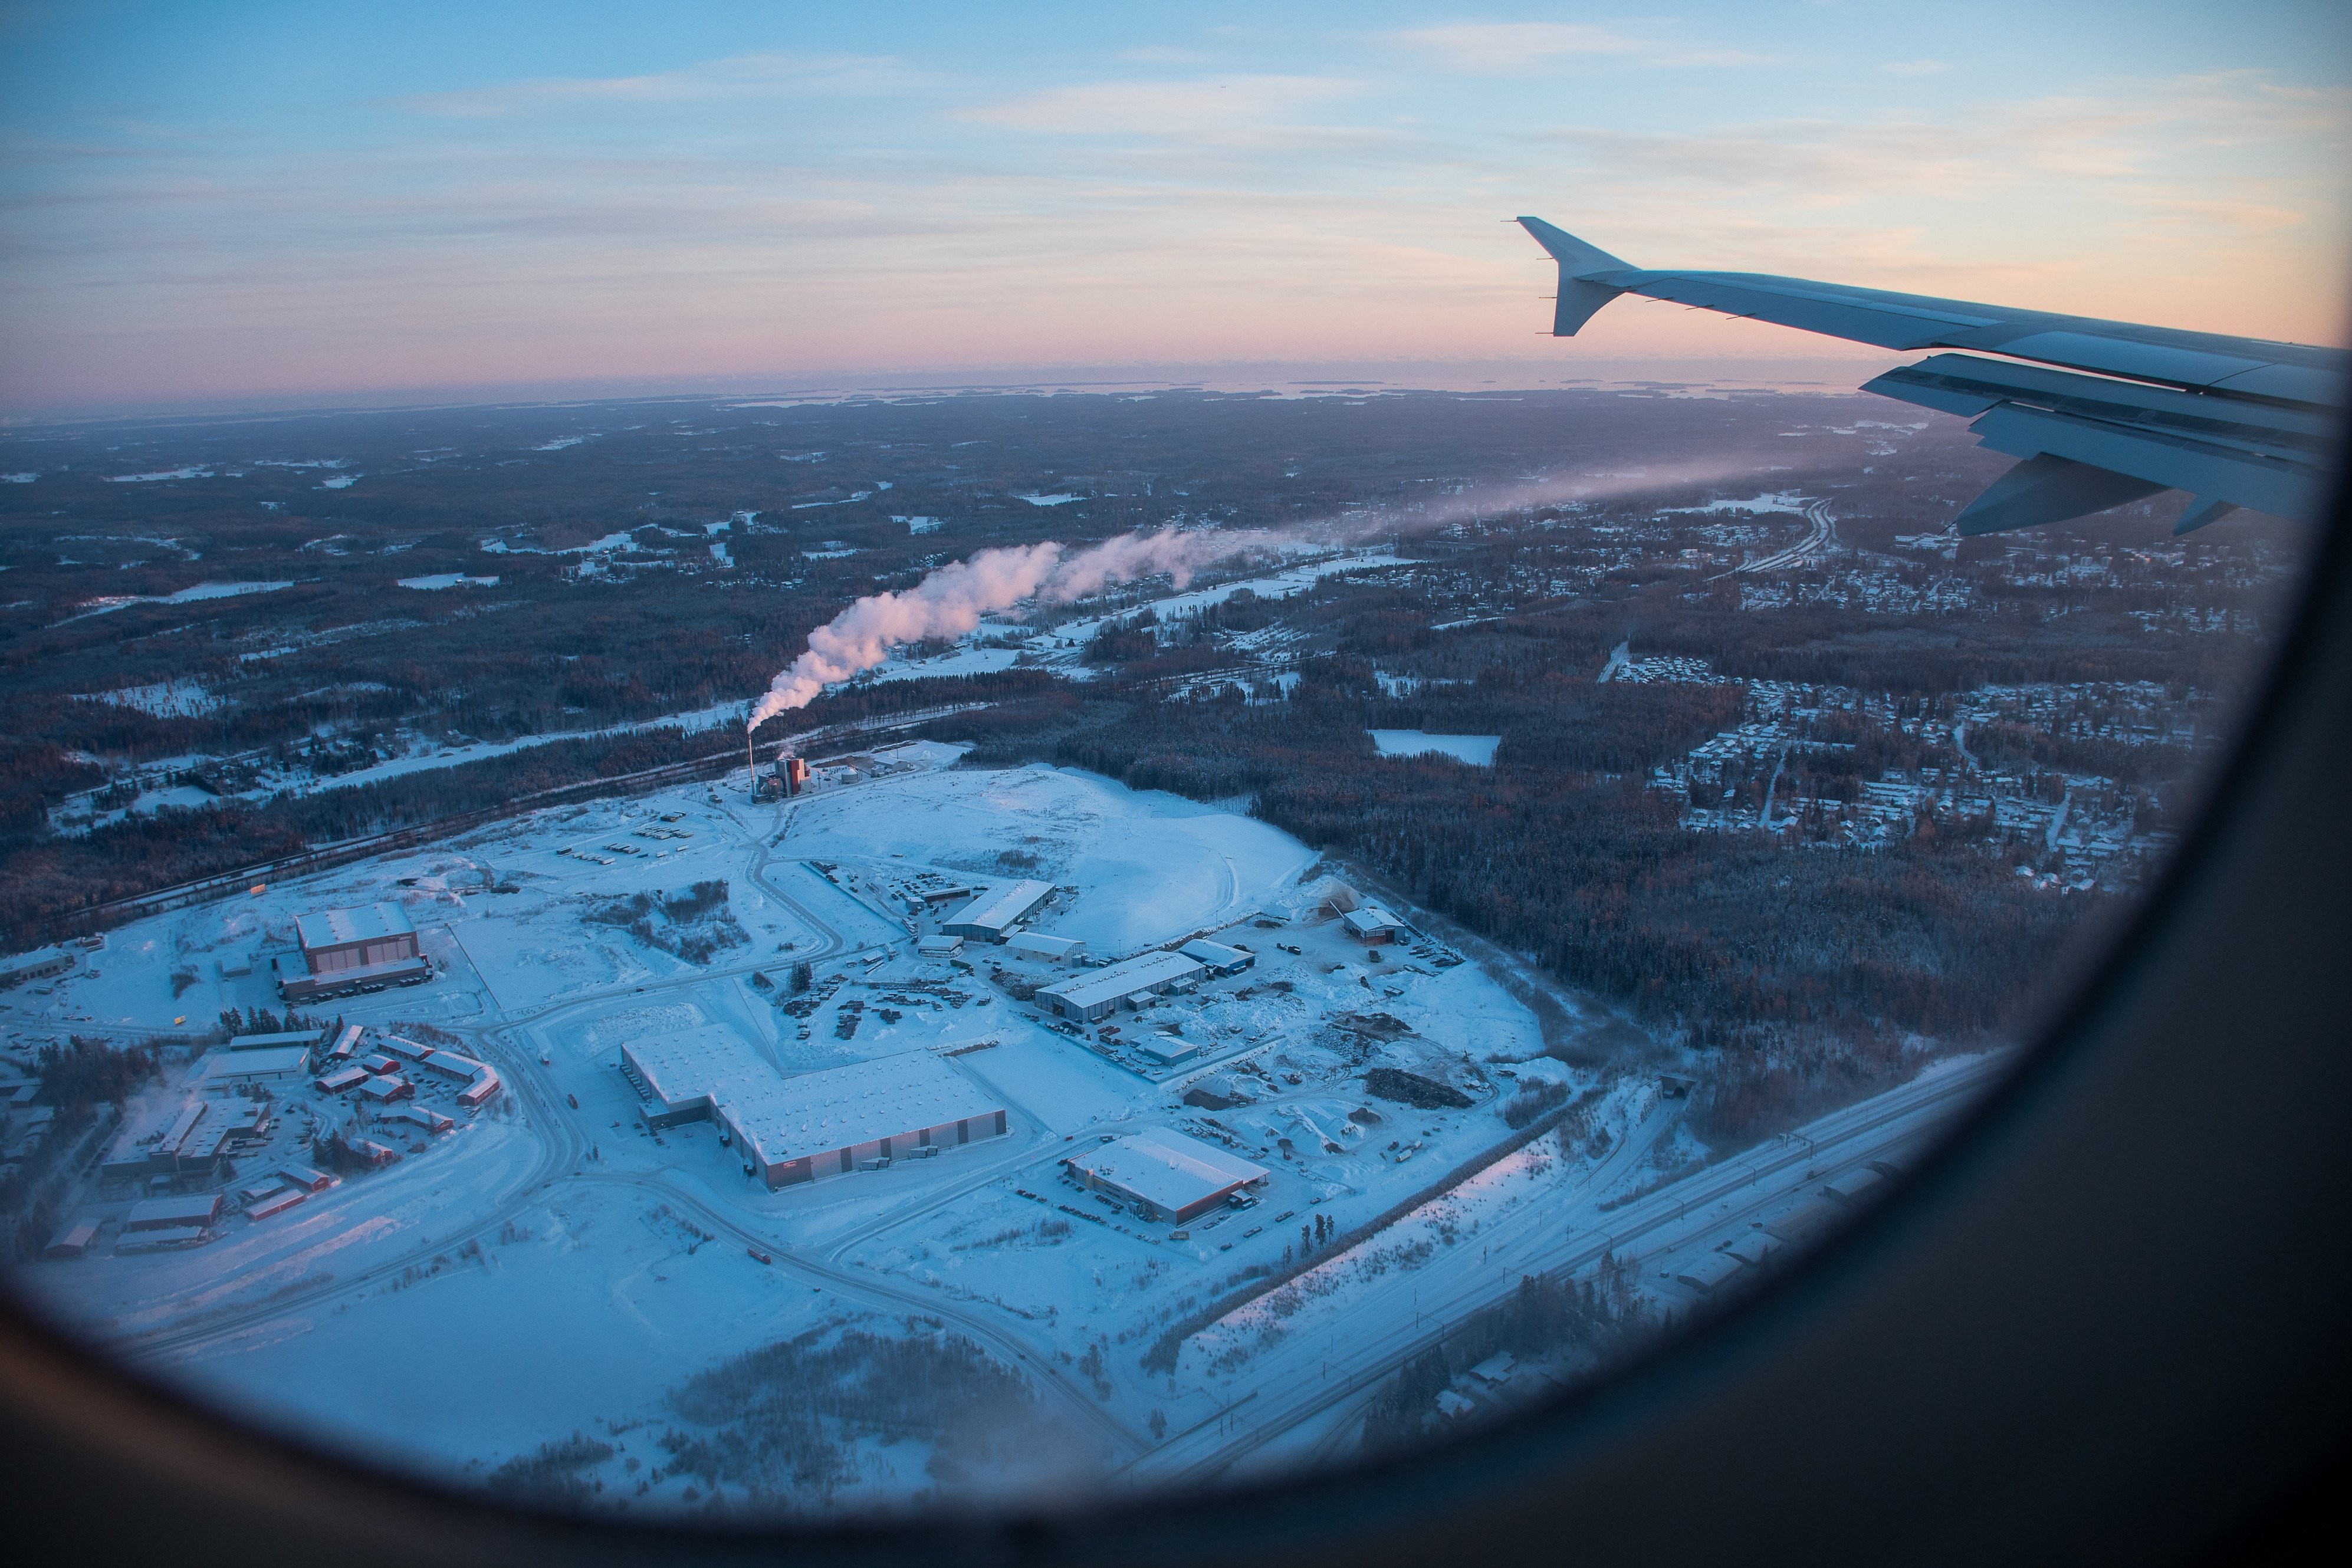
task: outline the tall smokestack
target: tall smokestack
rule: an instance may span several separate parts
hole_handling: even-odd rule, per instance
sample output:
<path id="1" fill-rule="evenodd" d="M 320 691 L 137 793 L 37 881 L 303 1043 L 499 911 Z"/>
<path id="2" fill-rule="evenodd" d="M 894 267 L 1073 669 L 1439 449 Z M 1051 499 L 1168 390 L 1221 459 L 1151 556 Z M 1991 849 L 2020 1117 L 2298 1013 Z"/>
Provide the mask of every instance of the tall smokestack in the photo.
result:
<path id="1" fill-rule="evenodd" d="M 756 802 L 757 795 L 756 749 L 751 730 L 747 729 L 747 760 L 749 764 L 749 792 L 751 799 Z"/>

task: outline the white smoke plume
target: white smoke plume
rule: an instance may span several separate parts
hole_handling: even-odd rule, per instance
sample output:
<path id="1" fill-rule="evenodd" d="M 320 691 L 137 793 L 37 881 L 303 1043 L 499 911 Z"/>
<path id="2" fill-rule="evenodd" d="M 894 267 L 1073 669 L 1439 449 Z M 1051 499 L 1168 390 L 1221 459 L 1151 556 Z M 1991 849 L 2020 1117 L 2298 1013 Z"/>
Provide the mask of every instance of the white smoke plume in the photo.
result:
<path id="1" fill-rule="evenodd" d="M 933 571 L 911 591 L 865 596 L 810 636 L 808 648 L 780 674 L 750 712 L 751 729 L 778 714 L 803 707 L 828 685 L 885 663 L 895 646 L 932 638 L 956 638 L 975 630 L 982 617 L 1034 598 L 1055 604 L 1082 598 L 1112 585 L 1162 573 L 1171 574 L 1181 590 L 1202 566 L 1266 548 L 1274 537 L 1257 530 L 1162 531 L 1123 535 L 1068 556 L 1058 542 L 983 551 Z"/>
<path id="2" fill-rule="evenodd" d="M 976 629 L 982 618 L 1033 598 L 1054 604 L 1078 600 L 1114 585 L 1168 572 L 1181 591 L 1198 570 L 1239 556 L 1313 548 L 1329 549 L 1440 528 L 1453 523 L 1577 502 L 1611 498 L 1677 486 L 1709 485 L 1759 476 L 1765 466 L 1748 459 L 1712 458 L 1663 467 L 1564 475 L 1445 495 L 1410 506 L 1375 508 L 1285 530 L 1162 530 L 1120 536 L 1070 555 L 1059 542 L 985 550 L 935 570 L 912 590 L 865 596 L 810 636 L 808 646 L 751 708 L 748 728 L 805 706 L 828 686 L 887 662 L 893 647 L 932 638 L 957 638 Z"/>

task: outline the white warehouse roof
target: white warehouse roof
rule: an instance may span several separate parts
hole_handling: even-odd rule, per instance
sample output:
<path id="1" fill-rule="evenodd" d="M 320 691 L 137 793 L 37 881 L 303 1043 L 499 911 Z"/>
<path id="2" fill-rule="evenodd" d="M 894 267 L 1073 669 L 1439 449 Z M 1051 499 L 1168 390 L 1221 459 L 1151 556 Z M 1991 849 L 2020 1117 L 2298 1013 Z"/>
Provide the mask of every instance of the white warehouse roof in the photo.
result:
<path id="1" fill-rule="evenodd" d="M 778 1080 L 776 1068 L 761 1060 L 736 1030 L 721 1025 L 707 1024 L 627 1042 L 624 1053 L 641 1076 L 649 1092 L 668 1112 L 680 1111 L 698 1100 L 713 1104 L 736 1103 Z"/>
<path id="2" fill-rule="evenodd" d="M 928 1051 L 919 1050 L 780 1080 L 719 1096 L 730 1120 L 752 1146 L 751 1151 L 770 1165 L 856 1146 L 913 1131 L 984 1116 L 993 1119 L 1003 1103 Z"/>
<path id="3" fill-rule="evenodd" d="M 953 935 L 1001 936 L 1009 927 L 1053 892 L 1053 884 L 1042 881 L 1024 880 L 994 892 L 982 894 L 942 922 L 942 931 Z"/>
<path id="4" fill-rule="evenodd" d="M 1037 956 L 1057 961 L 1086 946 L 1083 939 L 1025 931 L 1015 934 L 1007 939 L 1006 946 L 1014 952 Z"/>
<path id="5" fill-rule="evenodd" d="M 413 934 L 414 926 L 398 904 L 385 902 L 361 908 L 325 911 L 298 916 L 297 926 L 300 946 L 307 951 L 341 945 Z"/>
<path id="6" fill-rule="evenodd" d="M 1103 1183 L 1150 1202 L 1171 1213 L 1180 1213 L 1211 1200 L 1227 1191 L 1267 1176 L 1267 1170 L 1186 1135 L 1164 1129 L 1148 1129 L 1068 1157 L 1066 1164 Z"/>

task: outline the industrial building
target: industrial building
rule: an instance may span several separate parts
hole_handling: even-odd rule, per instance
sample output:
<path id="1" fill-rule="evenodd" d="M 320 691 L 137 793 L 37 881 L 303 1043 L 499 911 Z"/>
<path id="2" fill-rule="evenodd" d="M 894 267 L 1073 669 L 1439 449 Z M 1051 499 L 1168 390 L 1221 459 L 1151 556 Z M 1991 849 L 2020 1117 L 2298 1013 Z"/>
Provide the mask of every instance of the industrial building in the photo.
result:
<path id="1" fill-rule="evenodd" d="M 242 1047 L 234 1043 L 208 1051 L 200 1059 L 189 1081 L 191 1087 L 211 1090 L 292 1083 L 306 1076 L 310 1069 L 310 1045 L 293 1043 Z"/>
<path id="2" fill-rule="evenodd" d="M 649 1103 L 644 1113 L 647 1125 L 659 1129 L 687 1122 L 712 1118 L 720 1102 L 751 1092 L 779 1078 L 775 1069 L 754 1054 L 733 1030 L 719 1025 L 704 1025 L 622 1045 L 622 1070 Z"/>
<path id="3" fill-rule="evenodd" d="M 68 1222 L 57 1232 L 44 1250 L 43 1258 L 54 1260 L 83 1258 L 96 1239 L 99 1225 L 84 1218 Z"/>
<path id="4" fill-rule="evenodd" d="M 1083 957 L 1086 945 L 1081 939 L 1023 931 L 1010 936 L 1004 945 L 1010 952 L 1023 958 L 1049 963 L 1076 963 Z"/>
<path id="5" fill-rule="evenodd" d="M 1214 975 L 1220 977 L 1239 974 L 1254 967 L 1257 956 L 1249 950 L 1196 938 L 1181 944 L 1178 951 L 1202 963 Z"/>
<path id="6" fill-rule="evenodd" d="M 997 1098 L 929 1051 L 918 1051 L 787 1078 L 781 1076 L 734 1031 L 719 1026 L 705 1026 L 623 1046 L 621 1065 L 646 1099 L 646 1121 L 656 1128 L 699 1119 L 716 1120 L 751 1173 L 772 1189 L 891 1160 L 924 1147 L 953 1147 L 1006 1133 L 1007 1114 Z"/>
<path id="7" fill-rule="evenodd" d="M 928 1051 L 918 1051 L 772 1082 L 756 1095 L 720 1103 L 717 1113 L 742 1157 L 746 1170 L 772 1189 L 892 1160 L 925 1147 L 954 1147 L 1006 1133 L 1007 1113 L 996 1098 Z"/>
<path id="8" fill-rule="evenodd" d="M 50 946 L 0 958 L 0 988 L 9 988 L 28 980 L 64 974 L 71 968 L 75 961 L 74 956 L 63 947 Z"/>
<path id="9" fill-rule="evenodd" d="M 219 1193 L 149 1199 L 133 1205 L 124 1224 L 125 1230 L 170 1229 L 188 1227 L 205 1228 L 215 1222 L 225 1200 Z"/>
<path id="10" fill-rule="evenodd" d="M 950 915 L 941 925 L 941 934 L 995 943 L 1004 942 L 1014 925 L 1053 893 L 1052 883 L 1024 879 L 995 892 L 980 894 L 967 905 Z"/>
<path id="11" fill-rule="evenodd" d="M 1146 997 L 1166 993 L 1195 984 L 1208 970 L 1199 960 L 1176 952 L 1152 951 L 1037 990 L 1036 1001 L 1060 1017 L 1090 1021 L 1105 1017 L 1123 1005 L 1136 1005 Z"/>
<path id="12" fill-rule="evenodd" d="M 444 1050 L 426 1051 L 415 1059 L 421 1067 L 440 1076 L 464 1081 L 467 1086 L 456 1096 L 460 1103 L 471 1107 L 484 1103 L 501 1089 L 502 1082 L 495 1070 L 481 1061 Z"/>
<path id="13" fill-rule="evenodd" d="M 1344 914 L 1342 923 L 1348 934 L 1369 946 L 1385 945 L 1395 942 L 1402 932 L 1407 929 L 1404 922 L 1377 904 L 1367 904 Z"/>
<path id="14" fill-rule="evenodd" d="M 126 1118 L 102 1157 L 97 1173 L 101 1182 L 204 1179 L 217 1174 L 221 1146 L 229 1133 L 226 1117 L 214 1117 L 215 1126 L 204 1125 L 218 1106 L 200 1094 L 190 1094 L 177 1103 L 159 1105 Z"/>
<path id="15" fill-rule="evenodd" d="M 1165 1129 L 1149 1129 L 1066 1157 L 1062 1164 L 1088 1189 L 1110 1194 L 1164 1223 L 1184 1223 L 1213 1208 L 1243 1187 L 1265 1178 L 1269 1171 L 1199 1140 Z"/>
<path id="16" fill-rule="evenodd" d="M 404 912 L 394 903 L 379 903 L 363 908 L 325 911 L 298 917 L 299 954 L 276 956 L 271 963 L 279 994 L 289 1003 L 320 1000 L 381 989 L 389 984 L 414 985 L 431 977 L 431 962 L 420 953 L 417 936 Z"/>

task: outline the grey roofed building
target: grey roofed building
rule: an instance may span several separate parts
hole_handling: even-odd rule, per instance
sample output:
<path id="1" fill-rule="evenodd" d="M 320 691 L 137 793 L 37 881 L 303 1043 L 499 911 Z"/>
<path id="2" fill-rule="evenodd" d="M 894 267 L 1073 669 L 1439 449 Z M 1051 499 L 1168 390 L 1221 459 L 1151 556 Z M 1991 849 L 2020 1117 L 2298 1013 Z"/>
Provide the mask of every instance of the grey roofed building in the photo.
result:
<path id="1" fill-rule="evenodd" d="M 1182 944 L 1178 951 L 1201 962 L 1217 976 L 1223 977 L 1238 974 L 1255 966 L 1255 955 L 1244 949 L 1196 937 Z"/>
<path id="2" fill-rule="evenodd" d="M 1053 884 L 1042 881 L 1022 880 L 1002 889 L 982 894 L 947 918 L 941 925 L 941 934 L 992 942 L 1003 942 L 1017 921 L 1028 915 L 1053 892 Z"/>
<path id="3" fill-rule="evenodd" d="M 1062 1163 L 1090 1189 L 1108 1192 L 1146 1209 L 1163 1222 L 1182 1223 L 1206 1211 L 1242 1187 L 1267 1176 L 1267 1170 L 1187 1135 L 1165 1129 L 1150 1129 L 1067 1156 Z"/>
<path id="4" fill-rule="evenodd" d="M 289 1082 L 305 1076 L 309 1070 L 310 1047 L 301 1043 L 242 1049 L 233 1046 L 205 1052 L 192 1078 L 192 1085 L 209 1089 L 260 1083 Z"/>
<path id="5" fill-rule="evenodd" d="M 1009 951 L 1022 956 L 1054 963 L 1073 961 L 1084 953 L 1085 940 L 1023 930 L 1009 936 L 1005 944 Z"/>
<path id="6" fill-rule="evenodd" d="M 1144 996 L 1164 993 L 1195 982 L 1207 969 L 1199 960 L 1174 952 L 1152 951 L 1040 989 L 1036 993 L 1039 1003 L 1060 1016 L 1091 1021 Z"/>
<path id="7" fill-rule="evenodd" d="M 322 1030 L 308 1030 L 240 1035 L 231 1039 L 225 1049 L 233 1051 L 272 1049 L 297 1045 L 308 1048 L 315 1046 L 323 1037 Z"/>
<path id="8" fill-rule="evenodd" d="M 134 1230 L 210 1225 L 218 1216 L 225 1199 L 217 1193 L 148 1199 L 131 1206 L 124 1228 Z"/>
<path id="9" fill-rule="evenodd" d="M 0 988 L 11 987 L 24 981 L 64 973 L 72 967 L 75 960 L 72 952 L 61 947 L 50 946 L 0 958 Z"/>

